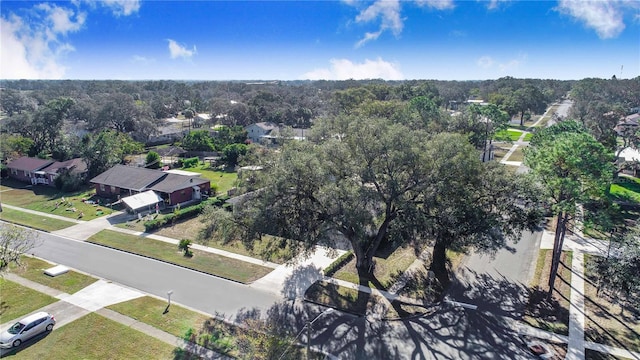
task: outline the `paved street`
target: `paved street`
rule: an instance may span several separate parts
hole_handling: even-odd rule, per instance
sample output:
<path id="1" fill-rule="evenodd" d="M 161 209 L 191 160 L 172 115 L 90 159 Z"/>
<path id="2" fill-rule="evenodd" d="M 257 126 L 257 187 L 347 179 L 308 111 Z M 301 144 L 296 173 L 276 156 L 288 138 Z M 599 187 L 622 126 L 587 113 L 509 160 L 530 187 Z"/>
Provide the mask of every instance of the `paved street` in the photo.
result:
<path id="1" fill-rule="evenodd" d="M 248 286 L 154 260 L 91 244 L 46 233 L 41 233 L 42 245 L 35 249 L 30 253 L 56 263 L 62 264 L 160 297 L 166 297 L 167 291 L 173 290 L 172 300 L 211 314 L 218 312 L 229 316 L 244 308 L 253 308 L 266 309 L 282 298 L 274 293 L 254 289 Z"/>
<path id="2" fill-rule="evenodd" d="M 467 257 L 456 273 L 457 278 L 453 282 L 449 295 L 453 300 L 478 306 L 478 311 L 487 311 L 504 316 L 515 318 L 519 318 L 526 303 L 526 288 L 534 270 L 542 232 L 525 232 L 518 243 L 511 243 L 507 248 L 499 250 L 495 255 L 473 253 Z"/>

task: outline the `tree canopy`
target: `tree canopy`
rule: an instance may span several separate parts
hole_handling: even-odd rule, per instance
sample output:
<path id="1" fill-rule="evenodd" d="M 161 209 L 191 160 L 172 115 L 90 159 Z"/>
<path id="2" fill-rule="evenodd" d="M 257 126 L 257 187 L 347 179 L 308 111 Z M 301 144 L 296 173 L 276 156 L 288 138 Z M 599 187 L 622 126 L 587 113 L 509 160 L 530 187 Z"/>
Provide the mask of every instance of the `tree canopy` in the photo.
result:
<path id="1" fill-rule="evenodd" d="M 444 249 L 453 248 L 463 251 L 472 248 L 482 251 L 494 251 L 504 245 L 509 238 L 516 240 L 520 230 L 534 227 L 540 219 L 534 191 L 499 167 L 482 165 L 476 150 L 463 135 L 443 133 L 432 135 L 386 119 L 345 116 L 340 116 L 327 121 L 310 143 L 288 142 L 273 162 L 267 165 L 263 187 L 252 199 L 234 211 L 248 239 L 258 238 L 264 233 L 294 240 L 302 252 L 321 242 L 331 242 L 342 237 L 349 242 L 356 256 L 356 267 L 361 275 L 370 273 L 374 256 L 382 244 L 391 243 L 398 245 L 410 244 L 418 248 L 434 242 L 443 250 L 434 254 L 435 271 L 446 274 Z"/>

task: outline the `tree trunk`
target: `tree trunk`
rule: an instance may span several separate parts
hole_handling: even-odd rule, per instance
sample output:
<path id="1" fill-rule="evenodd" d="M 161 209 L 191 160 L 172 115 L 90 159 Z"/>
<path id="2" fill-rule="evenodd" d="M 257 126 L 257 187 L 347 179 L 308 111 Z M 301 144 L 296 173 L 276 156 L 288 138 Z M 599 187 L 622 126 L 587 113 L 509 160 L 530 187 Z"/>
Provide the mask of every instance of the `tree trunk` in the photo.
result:
<path id="1" fill-rule="evenodd" d="M 443 287 L 445 287 L 448 285 L 449 281 L 448 273 L 446 267 L 446 248 L 444 241 L 439 241 L 437 240 L 434 246 L 433 251 L 432 262 L 430 268 L 431 271 L 433 271 Z"/>
<path id="2" fill-rule="evenodd" d="M 552 257 L 552 261 L 551 268 L 549 276 L 549 290 L 547 294 L 547 299 L 551 299 L 553 292 L 555 281 L 557 274 L 561 256 L 563 244 L 564 237 L 566 228 L 566 222 L 568 218 L 568 213 L 562 211 L 558 216 L 556 227 L 554 242 L 554 247 Z"/>

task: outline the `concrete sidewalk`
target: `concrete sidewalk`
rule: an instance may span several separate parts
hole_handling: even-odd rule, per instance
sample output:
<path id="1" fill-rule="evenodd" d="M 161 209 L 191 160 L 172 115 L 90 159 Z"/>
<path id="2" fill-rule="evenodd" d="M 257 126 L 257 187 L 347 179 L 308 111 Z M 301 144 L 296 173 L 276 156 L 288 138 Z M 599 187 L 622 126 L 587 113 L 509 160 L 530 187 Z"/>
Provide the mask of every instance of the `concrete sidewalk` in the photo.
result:
<path id="1" fill-rule="evenodd" d="M 56 318 L 56 328 L 67 325 L 89 313 L 95 312 L 109 319 L 137 330 L 172 346 L 176 346 L 188 351 L 202 358 L 211 359 L 231 359 L 230 357 L 220 354 L 190 342 L 132 318 L 105 308 L 110 305 L 144 296 L 145 294 L 129 288 L 103 280 L 99 280 L 83 289 L 73 294 L 64 293 L 13 274 L 9 273 L 5 275 L 6 279 L 37 291 L 52 295 L 61 300 L 32 312 L 45 311 L 50 313 Z M 0 330 L 4 330 L 23 317 L 12 320 L 0 325 Z"/>
<path id="2" fill-rule="evenodd" d="M 590 254 L 602 256 L 606 256 L 609 244 L 607 241 L 587 238 L 578 234 L 568 232 L 563 243 L 563 251 L 573 251 L 572 264 L 571 289 L 569 315 L 569 335 L 566 341 L 568 345 L 567 354 L 565 358 L 571 360 L 581 360 L 585 358 L 585 349 L 592 349 L 607 354 L 640 360 L 640 352 L 636 352 L 620 348 L 585 341 L 585 293 L 584 254 Z M 541 249 L 553 249 L 554 238 L 554 234 L 548 231 L 544 230 L 540 245 Z"/>

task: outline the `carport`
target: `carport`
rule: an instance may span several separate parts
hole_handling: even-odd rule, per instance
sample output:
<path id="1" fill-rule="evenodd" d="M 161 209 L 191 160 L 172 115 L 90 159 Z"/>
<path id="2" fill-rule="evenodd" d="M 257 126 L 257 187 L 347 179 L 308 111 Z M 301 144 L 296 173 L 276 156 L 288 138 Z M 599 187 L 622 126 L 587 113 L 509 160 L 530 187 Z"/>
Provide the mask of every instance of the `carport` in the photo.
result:
<path id="1" fill-rule="evenodd" d="M 159 204 L 163 202 L 163 200 L 158 194 L 151 190 L 143 192 L 130 196 L 121 199 L 127 208 L 129 212 L 135 214 L 146 210 L 151 212 L 159 207 Z"/>

